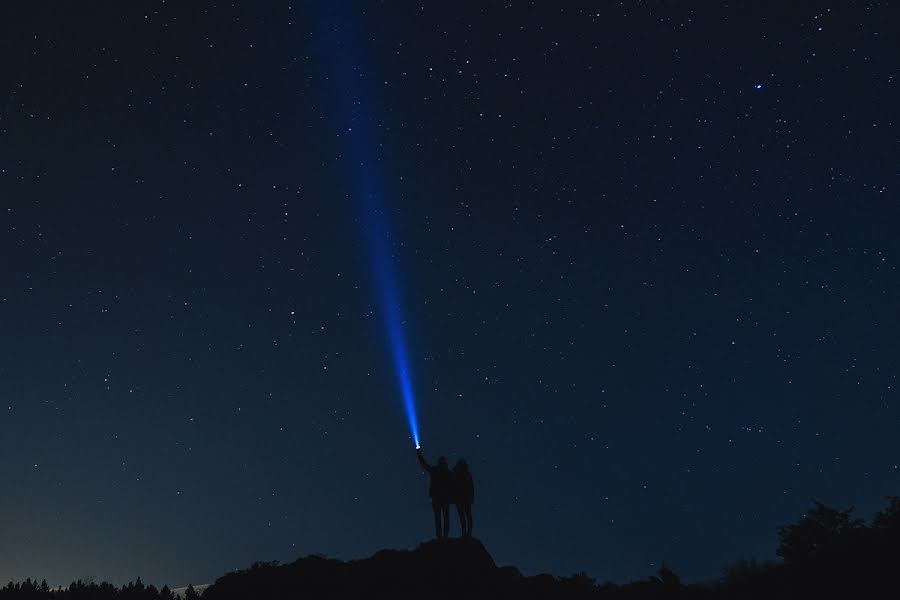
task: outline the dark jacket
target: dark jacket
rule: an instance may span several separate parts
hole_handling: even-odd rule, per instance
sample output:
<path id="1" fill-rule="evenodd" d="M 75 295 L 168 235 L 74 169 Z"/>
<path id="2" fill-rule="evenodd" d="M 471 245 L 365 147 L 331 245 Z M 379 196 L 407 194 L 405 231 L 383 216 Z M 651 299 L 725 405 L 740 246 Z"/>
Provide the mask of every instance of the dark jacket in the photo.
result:
<path id="1" fill-rule="evenodd" d="M 474 503 L 474 482 L 470 471 L 461 469 L 454 469 L 453 473 L 454 495 L 454 503 L 462 505 L 470 505 Z"/>
<path id="2" fill-rule="evenodd" d="M 449 503 L 452 501 L 453 487 L 453 475 L 446 463 L 432 466 L 426 462 L 421 452 L 417 452 L 417 456 L 420 464 L 425 471 L 429 473 L 430 477 L 429 494 L 434 501 L 442 503 Z"/>

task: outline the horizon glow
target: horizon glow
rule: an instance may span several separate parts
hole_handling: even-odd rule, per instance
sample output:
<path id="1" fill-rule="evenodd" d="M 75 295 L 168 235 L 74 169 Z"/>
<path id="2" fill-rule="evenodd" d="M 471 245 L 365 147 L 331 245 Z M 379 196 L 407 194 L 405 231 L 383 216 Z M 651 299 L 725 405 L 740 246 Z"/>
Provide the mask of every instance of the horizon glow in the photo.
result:
<path id="1" fill-rule="evenodd" d="M 328 79 L 336 97 L 333 103 L 343 126 L 337 133 L 348 169 L 347 174 L 352 186 L 351 195 L 358 205 L 377 298 L 377 309 L 384 323 L 395 373 L 411 436 L 417 449 L 421 446 L 406 335 L 404 329 L 405 321 L 394 261 L 391 231 L 385 212 L 376 140 L 372 125 L 375 118 L 370 100 L 365 92 L 365 81 L 360 63 L 364 56 L 357 45 L 361 38 L 359 24 L 349 15 L 340 13 L 342 6 L 330 5 L 321 9 L 329 13 L 321 17 L 325 25 L 327 42 L 325 50 L 328 60 Z"/>

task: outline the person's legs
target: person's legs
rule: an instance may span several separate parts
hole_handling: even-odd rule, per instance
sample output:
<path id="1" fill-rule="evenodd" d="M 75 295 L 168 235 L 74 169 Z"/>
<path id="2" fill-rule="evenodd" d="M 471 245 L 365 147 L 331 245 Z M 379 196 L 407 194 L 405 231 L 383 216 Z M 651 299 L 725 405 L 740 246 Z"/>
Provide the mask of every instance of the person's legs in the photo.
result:
<path id="1" fill-rule="evenodd" d="M 441 509 L 442 507 L 443 521 L 443 538 L 445 539 L 449 536 L 450 520 L 450 512 L 448 503 L 443 503 Z"/>
<path id="2" fill-rule="evenodd" d="M 440 539 L 441 535 L 441 505 L 432 499 L 432 506 L 434 518 L 435 532 L 435 537 Z"/>
<path id="3" fill-rule="evenodd" d="M 463 503 L 457 503 L 456 505 L 459 518 L 461 535 L 463 538 L 467 529 L 465 509 Z"/>
<path id="4" fill-rule="evenodd" d="M 473 522 L 472 513 L 472 504 L 468 504 L 465 506 L 466 522 L 466 537 L 472 537 Z"/>

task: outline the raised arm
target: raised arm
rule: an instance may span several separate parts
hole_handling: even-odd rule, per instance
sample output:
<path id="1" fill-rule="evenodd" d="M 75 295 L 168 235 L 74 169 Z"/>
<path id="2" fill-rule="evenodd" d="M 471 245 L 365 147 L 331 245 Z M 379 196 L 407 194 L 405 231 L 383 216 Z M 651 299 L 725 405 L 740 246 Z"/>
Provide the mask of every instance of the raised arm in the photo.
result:
<path id="1" fill-rule="evenodd" d="M 433 468 L 432 466 L 428 465 L 420 449 L 416 448 L 416 452 L 418 460 L 422 468 L 426 471 L 430 473 L 432 472 Z"/>

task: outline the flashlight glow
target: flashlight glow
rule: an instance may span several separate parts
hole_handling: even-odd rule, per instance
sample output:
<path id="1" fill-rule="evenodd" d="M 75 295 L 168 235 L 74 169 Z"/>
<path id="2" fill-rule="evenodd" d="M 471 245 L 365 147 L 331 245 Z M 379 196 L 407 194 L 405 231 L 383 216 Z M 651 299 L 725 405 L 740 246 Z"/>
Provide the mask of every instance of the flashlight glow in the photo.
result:
<path id="1" fill-rule="evenodd" d="M 329 61 L 327 79 L 335 96 L 330 103 L 338 110 L 337 119 L 342 126 L 335 131 L 339 141 L 353 199 L 357 202 L 362 216 L 361 223 L 371 264 L 374 284 L 377 291 L 377 308 L 386 328 L 392 360 L 412 439 L 418 449 L 420 442 L 404 320 L 394 261 L 392 235 L 385 212 L 380 166 L 382 144 L 378 141 L 378 115 L 366 91 L 367 80 L 362 62 L 367 53 L 357 44 L 368 38 L 359 31 L 358 15 L 364 12 L 340 2 L 312 4 L 321 12 L 320 18 L 324 25 L 325 54 Z"/>
<path id="2" fill-rule="evenodd" d="M 373 270 L 374 280 L 379 292 L 380 308 L 386 327 L 395 370 L 412 438 L 417 449 L 420 444 L 412 380 L 409 367 L 406 339 L 403 327 L 402 308 L 398 292 L 391 254 L 389 230 L 380 210 L 376 206 L 370 206 L 366 213 L 366 220 L 363 225 L 366 233 Z M 370 202 L 375 205 L 375 198 L 370 195 Z"/>

